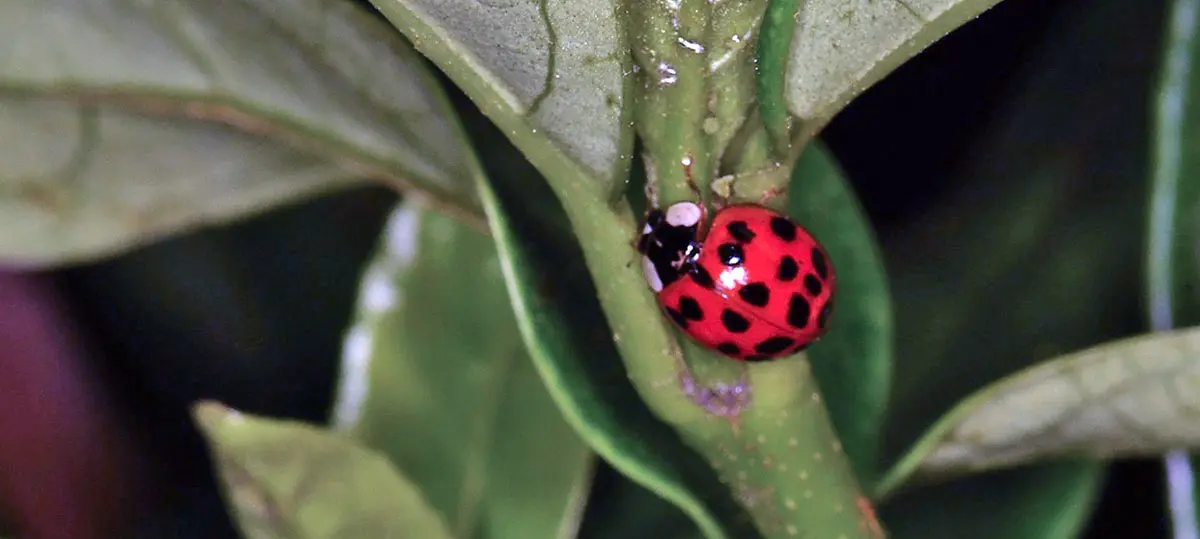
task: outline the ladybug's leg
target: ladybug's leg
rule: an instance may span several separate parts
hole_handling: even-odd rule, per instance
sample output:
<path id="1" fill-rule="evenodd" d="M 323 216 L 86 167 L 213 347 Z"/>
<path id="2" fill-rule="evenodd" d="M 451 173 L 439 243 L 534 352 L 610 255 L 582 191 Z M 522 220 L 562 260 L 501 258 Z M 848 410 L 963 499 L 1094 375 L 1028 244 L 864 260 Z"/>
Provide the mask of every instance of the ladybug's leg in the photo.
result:
<path id="1" fill-rule="evenodd" d="M 653 208 L 658 208 L 659 206 L 657 198 L 657 192 L 652 181 L 647 181 L 644 185 L 644 194 L 648 207 Z"/>
<path id="2" fill-rule="evenodd" d="M 704 228 L 708 220 L 708 210 L 702 192 L 694 180 L 692 162 L 690 156 L 684 158 L 683 164 L 685 175 L 685 182 L 694 195 L 694 199 L 701 210 L 700 226 L 698 229 L 698 236 L 702 238 L 705 232 Z"/>

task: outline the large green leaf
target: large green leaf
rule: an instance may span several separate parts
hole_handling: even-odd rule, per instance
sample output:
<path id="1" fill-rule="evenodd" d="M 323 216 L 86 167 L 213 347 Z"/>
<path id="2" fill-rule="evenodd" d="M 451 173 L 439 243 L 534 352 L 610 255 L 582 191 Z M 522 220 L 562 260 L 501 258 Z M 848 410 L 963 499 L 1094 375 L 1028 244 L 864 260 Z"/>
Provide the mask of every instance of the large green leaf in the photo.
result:
<path id="1" fill-rule="evenodd" d="M 804 0 L 798 3 L 782 2 L 778 4 L 795 6 L 794 33 L 791 37 L 785 68 L 784 59 L 769 57 L 762 59 L 766 71 L 759 76 L 783 82 L 783 89 L 772 83 L 761 84 L 766 94 L 783 90 L 789 111 L 799 120 L 798 133 L 804 140 L 811 137 L 855 97 L 941 37 L 996 4 L 998 0 Z M 768 103 L 774 102 L 768 94 Z M 787 75 L 779 74 L 784 68 Z"/>
<path id="2" fill-rule="evenodd" d="M 1154 155 L 1149 213 L 1147 265 L 1148 317 L 1152 328 L 1158 330 L 1200 323 L 1200 294 L 1197 290 L 1200 261 L 1194 250 L 1200 231 L 1197 208 L 1200 203 L 1200 181 L 1196 178 L 1200 165 L 1200 156 L 1193 150 L 1200 139 L 1200 52 L 1200 41 L 1195 28 L 1200 21 L 1200 10 L 1193 0 L 1171 1 L 1155 109 L 1153 147 Z M 1183 452 L 1169 454 L 1166 464 L 1171 520 L 1177 536 L 1198 535 L 1195 479 L 1185 482 L 1182 478 L 1194 474 L 1194 465 Z"/>
<path id="3" fill-rule="evenodd" d="M 1200 384 L 1200 328 L 1145 335 L 1106 344 L 1045 362 L 1002 380 L 965 399 L 933 427 L 896 466 L 882 489 L 889 489 L 911 473 L 934 476 L 954 475 L 1065 456 L 1108 458 L 1157 455 L 1176 447 L 1200 449 L 1200 395 L 1192 390 Z"/>
<path id="4" fill-rule="evenodd" d="M 433 539 L 449 539 L 453 537 L 440 517 L 428 504 L 417 487 L 394 468 L 383 455 L 363 448 L 348 438 L 299 422 L 274 420 L 246 415 L 212 402 L 202 402 L 195 407 L 195 416 L 215 455 L 216 465 L 243 534 L 250 539 L 340 539 L 412 536 Z"/>
<path id="5" fill-rule="evenodd" d="M 6 2 L 0 10 L 0 135 L 7 154 L 0 171 L 0 258 L 21 263 L 52 264 L 101 257 L 170 233 L 238 216 L 365 178 L 422 190 L 443 207 L 480 223 L 482 218 L 439 89 L 414 52 L 392 30 L 351 3 L 316 0 L 202 2 L 178 4 L 145 4 L 129 0 Z"/>
<path id="6" fill-rule="evenodd" d="M 593 185 L 603 192 L 614 182 L 624 182 L 629 164 L 632 135 L 626 103 L 626 72 L 629 68 L 629 52 L 618 17 L 622 9 L 616 0 L 549 0 L 541 2 L 480 2 L 472 0 L 372 0 L 373 4 L 456 83 L 544 172 L 551 169 L 559 180 Z"/>
<path id="7" fill-rule="evenodd" d="M 385 453 L 423 489 L 432 505 L 444 514 L 455 537 L 510 537 L 549 538 L 574 536 L 591 475 L 591 454 L 554 406 L 526 352 L 511 309 L 493 242 L 486 235 L 408 199 L 394 211 L 362 281 L 356 322 L 347 332 L 334 422 L 371 446 Z"/>
<path id="8" fill-rule="evenodd" d="M 838 285 L 837 307 L 829 331 L 808 353 L 834 425 L 860 480 L 869 484 L 877 473 L 881 430 L 891 381 L 893 354 L 893 331 L 892 306 L 880 252 L 869 223 L 836 162 L 821 146 L 817 145 L 804 153 L 795 170 L 791 187 L 790 212 L 822 242 L 836 266 Z"/>

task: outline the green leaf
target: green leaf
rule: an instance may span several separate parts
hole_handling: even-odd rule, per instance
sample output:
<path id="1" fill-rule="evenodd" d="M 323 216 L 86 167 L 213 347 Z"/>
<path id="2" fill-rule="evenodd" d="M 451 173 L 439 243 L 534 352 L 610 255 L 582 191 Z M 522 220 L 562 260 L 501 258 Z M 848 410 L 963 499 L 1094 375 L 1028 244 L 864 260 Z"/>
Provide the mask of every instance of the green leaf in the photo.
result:
<path id="1" fill-rule="evenodd" d="M 944 484 L 921 487 L 884 506 L 880 513 L 894 539 L 1078 539 L 1101 492 L 1104 465 L 1094 462 L 1063 462 L 986 474 Z"/>
<path id="2" fill-rule="evenodd" d="M 236 0 L 231 2 L 149 6 L 127 0 L 104 0 L 83 5 L 67 0 L 7 3 L 0 10 L 0 58 L 0 137 L 6 141 L 8 157 L 0 169 L 0 258 L 27 264 L 45 265 L 104 257 L 167 234 L 239 216 L 367 178 L 422 191 L 442 207 L 480 224 L 481 216 L 441 91 L 410 47 L 386 25 L 348 2 Z"/>
<path id="3" fill-rule="evenodd" d="M 1200 297 L 1197 293 L 1197 273 L 1200 269 L 1200 261 L 1194 254 L 1200 223 L 1195 210 L 1200 201 L 1200 182 L 1195 179 L 1200 159 L 1192 149 L 1200 139 L 1200 109 L 1195 102 L 1200 93 L 1200 43 L 1196 35 L 1196 26 L 1200 19 L 1194 0 L 1177 0 L 1171 2 L 1156 101 L 1153 146 L 1154 156 L 1150 197 L 1147 260 L 1148 317 L 1152 328 L 1158 330 L 1200 323 Z M 1195 481 L 1181 481 L 1173 471 L 1194 475 L 1195 461 L 1180 451 L 1168 455 L 1166 463 L 1171 523 L 1176 536 L 1198 535 Z"/>
<path id="4" fill-rule="evenodd" d="M 227 496 L 243 533 L 250 539 L 350 538 L 415 536 L 432 539 L 453 538 L 435 511 L 431 509 L 416 486 L 396 470 L 383 455 L 363 448 L 347 438 L 300 422 L 274 420 L 245 415 L 213 402 L 202 402 L 194 408 L 195 419 L 210 444 Z"/>
<path id="5" fill-rule="evenodd" d="M 835 0 L 808 0 L 799 8 L 786 66 L 786 82 L 784 91 L 790 112 L 799 119 L 798 136 L 806 142 L 856 96 L 941 37 L 990 8 L 999 0 Z M 784 69 L 782 63 L 769 58 L 763 65 L 767 70 Z M 772 71 L 759 76 L 772 77 Z M 763 102 L 771 103 L 769 94 Z"/>
<path id="6" fill-rule="evenodd" d="M 573 537 L 591 479 L 591 454 L 554 405 L 526 352 L 509 303 L 494 244 L 488 236 L 408 199 L 395 209 L 361 284 L 357 319 L 346 335 L 334 422 L 368 445 L 385 453 L 424 490 L 432 506 L 442 511 L 455 537 Z"/>
<path id="7" fill-rule="evenodd" d="M 891 383 L 894 338 L 891 301 L 880 251 L 868 220 L 835 160 L 821 144 L 815 144 L 800 157 L 789 191 L 797 195 L 790 198 L 790 213 L 820 240 L 835 263 L 838 281 L 837 305 L 828 333 L 807 352 L 834 425 L 859 478 L 867 486 L 877 474 L 879 441 Z"/>
<path id="8" fill-rule="evenodd" d="M 605 193 L 615 184 L 624 184 L 628 172 L 633 130 L 627 118 L 626 92 L 629 52 L 617 15 L 624 9 L 617 0 L 547 0 L 543 2 L 492 3 L 469 0 L 372 0 L 373 4 L 472 99 L 550 179 Z"/>
<path id="9" fill-rule="evenodd" d="M 1200 395 L 1191 390 L 1200 383 L 1200 327 L 1129 338 L 1073 353 L 1019 372 L 968 397 L 931 428 L 893 470 L 880 488 L 885 492 L 911 473 L 933 476 L 953 475 L 1066 456 L 1106 458 L 1157 455 L 1175 447 L 1200 448 Z"/>

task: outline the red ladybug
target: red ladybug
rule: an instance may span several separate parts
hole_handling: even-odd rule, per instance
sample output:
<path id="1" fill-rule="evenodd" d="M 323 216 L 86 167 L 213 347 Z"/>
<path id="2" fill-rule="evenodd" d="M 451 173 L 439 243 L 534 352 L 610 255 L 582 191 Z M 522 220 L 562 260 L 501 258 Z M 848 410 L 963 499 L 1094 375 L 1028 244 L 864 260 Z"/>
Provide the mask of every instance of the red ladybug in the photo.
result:
<path id="1" fill-rule="evenodd" d="M 763 361 L 797 353 L 825 334 L 836 290 L 836 276 L 826 251 L 807 231 L 782 214 L 758 205 L 733 205 L 718 211 L 710 226 L 705 226 L 705 210 L 696 203 L 684 202 L 648 212 L 637 246 L 642 255 L 644 275 L 666 313 L 678 326 L 699 343 L 742 361 Z"/>

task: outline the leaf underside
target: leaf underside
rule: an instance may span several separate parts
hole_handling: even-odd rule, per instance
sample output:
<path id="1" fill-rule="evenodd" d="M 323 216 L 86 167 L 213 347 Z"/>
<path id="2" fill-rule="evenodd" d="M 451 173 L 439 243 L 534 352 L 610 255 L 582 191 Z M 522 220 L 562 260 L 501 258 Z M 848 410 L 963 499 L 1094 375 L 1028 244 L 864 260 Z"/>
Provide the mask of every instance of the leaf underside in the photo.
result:
<path id="1" fill-rule="evenodd" d="M 168 234 L 211 222 L 229 220 L 292 200 L 367 179 L 424 191 L 443 208 L 477 223 L 482 217 L 454 133 L 453 117 L 418 56 L 392 30 L 351 3 L 308 0 L 167 4 L 114 0 L 48 0 L 44 2 L 9 2 L 0 8 L 0 134 L 10 149 L 0 168 L 0 260 L 45 266 L 108 256 Z"/>

